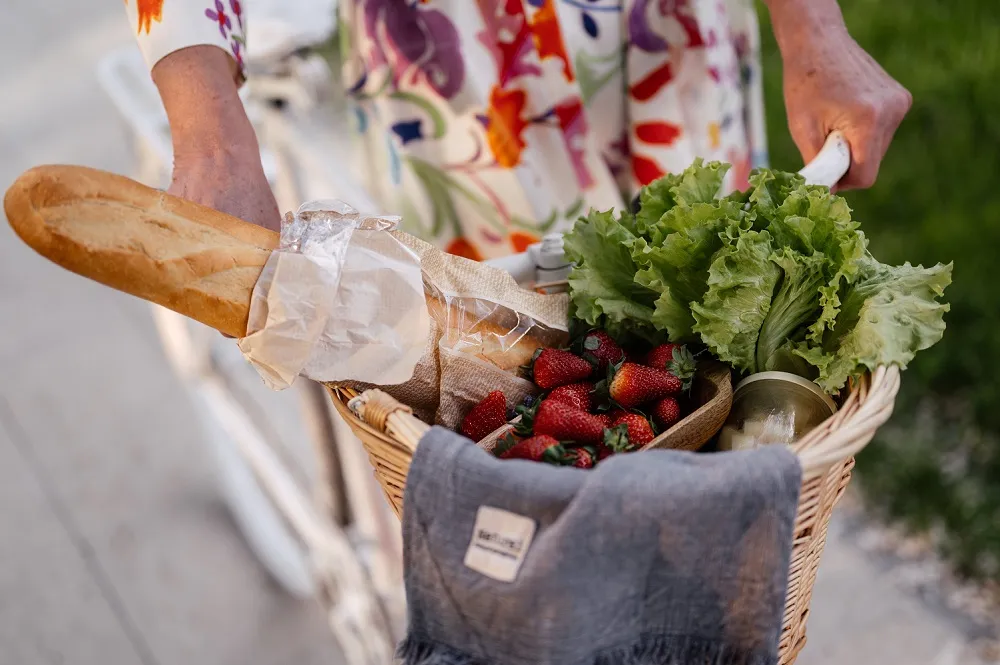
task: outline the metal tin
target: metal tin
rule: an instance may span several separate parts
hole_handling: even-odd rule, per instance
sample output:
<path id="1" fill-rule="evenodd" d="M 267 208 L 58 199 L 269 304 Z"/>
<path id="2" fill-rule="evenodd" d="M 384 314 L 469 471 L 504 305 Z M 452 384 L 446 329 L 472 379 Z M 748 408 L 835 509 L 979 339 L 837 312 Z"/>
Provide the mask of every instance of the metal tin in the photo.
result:
<path id="1" fill-rule="evenodd" d="M 733 403 L 728 419 L 720 434 L 719 450 L 752 449 L 763 445 L 778 444 L 789 445 L 833 415 L 837 409 L 835 402 L 814 383 L 794 374 L 782 372 L 762 372 L 752 375 L 738 384 L 734 392 Z"/>

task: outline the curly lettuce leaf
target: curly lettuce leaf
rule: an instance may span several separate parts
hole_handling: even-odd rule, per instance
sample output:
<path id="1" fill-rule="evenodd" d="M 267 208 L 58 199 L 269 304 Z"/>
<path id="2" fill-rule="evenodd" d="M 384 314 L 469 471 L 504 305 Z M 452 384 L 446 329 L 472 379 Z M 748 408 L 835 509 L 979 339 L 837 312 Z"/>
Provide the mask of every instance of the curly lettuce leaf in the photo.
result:
<path id="1" fill-rule="evenodd" d="M 866 252 L 867 240 L 858 229 L 859 224 L 851 219 L 851 211 L 844 199 L 832 195 L 827 188 L 801 185 L 787 192 L 785 198 L 774 212 L 772 220 L 767 229 L 775 239 L 775 244 L 803 257 L 820 255 L 825 258 L 823 283 L 815 285 L 820 305 L 819 316 L 812 322 L 802 321 L 808 328 L 809 339 L 820 344 L 825 332 L 832 327 L 841 306 L 840 293 L 845 284 L 853 283 L 858 273 L 858 262 Z"/>
<path id="2" fill-rule="evenodd" d="M 690 307 L 696 322 L 693 329 L 717 357 L 743 371 L 754 371 L 756 350 L 761 326 L 771 307 L 774 291 L 782 274 L 780 269 L 770 258 L 773 252 L 770 235 L 766 232 L 747 230 L 734 225 L 725 236 L 725 244 L 713 257 L 707 281 L 708 288 L 703 298 Z"/>
<path id="3" fill-rule="evenodd" d="M 827 258 L 821 253 L 815 252 L 807 256 L 784 247 L 772 254 L 769 258 L 781 272 L 780 285 L 765 319 L 762 323 L 755 353 L 754 367 L 757 371 L 774 370 L 779 363 L 788 363 L 787 355 L 777 358 L 778 352 L 803 325 L 815 320 L 823 305 L 820 291 L 826 280 Z"/>
<path id="4" fill-rule="evenodd" d="M 830 393 L 842 388 L 850 378 L 883 365 L 895 364 L 904 370 L 918 351 L 928 348 L 940 340 L 945 329 L 944 316 L 950 306 L 937 301 L 951 282 L 952 264 L 927 267 L 910 265 L 892 266 L 880 264 L 868 254 L 858 264 L 859 277 L 846 293 L 835 327 L 827 335 L 822 347 L 802 345 L 795 353 L 818 370 L 817 383 Z"/>
<path id="5" fill-rule="evenodd" d="M 825 188 L 807 185 L 798 174 L 758 169 L 751 174 L 749 190 L 719 197 L 728 166 L 699 160 L 683 173 L 666 176 L 642 189 L 636 214 L 591 213 L 566 238 L 567 253 L 577 265 L 569 279 L 574 313 L 592 326 L 603 326 L 615 335 L 636 334 L 651 340 L 666 333 L 673 342 L 702 342 L 721 358 L 746 371 L 783 370 L 807 377 L 830 391 L 838 390 L 850 377 L 883 364 L 907 365 L 915 353 L 941 338 L 947 306 L 938 302 L 950 278 L 950 267 L 882 266 L 867 254 L 867 242 L 845 201 Z"/>
<path id="6" fill-rule="evenodd" d="M 744 224 L 742 212 L 739 206 L 702 204 L 677 207 L 666 213 L 660 223 L 660 227 L 670 224 L 671 231 L 658 243 L 640 237 L 633 246 L 633 258 L 641 268 L 635 276 L 636 282 L 660 294 L 656 302 L 652 323 L 664 331 L 675 341 L 693 341 L 695 320 L 691 312 L 691 304 L 700 301 L 708 289 L 709 270 L 715 254 L 724 245 L 723 234 L 729 226 Z"/>
<path id="7" fill-rule="evenodd" d="M 679 174 L 669 174 L 643 187 L 639 194 L 640 208 L 636 216 L 636 226 L 639 232 L 655 237 L 652 231 L 667 212 L 677 206 L 692 206 L 699 203 L 705 204 L 714 202 L 720 194 L 726 173 L 731 168 L 729 164 L 717 162 L 704 163 L 699 157 L 689 168 Z"/>
<path id="8" fill-rule="evenodd" d="M 577 221 L 571 233 L 565 236 L 564 245 L 566 256 L 576 264 L 569 276 L 570 296 L 576 316 L 593 326 L 612 328 L 619 333 L 632 328 L 637 332 L 651 327 L 654 302 L 659 294 L 634 281 L 639 268 L 632 258 L 632 249 L 638 238 L 629 230 L 630 218 L 624 224 L 610 211 L 600 212 L 592 211 L 588 216 Z M 623 213 L 622 218 L 630 217 L 630 213 Z"/>

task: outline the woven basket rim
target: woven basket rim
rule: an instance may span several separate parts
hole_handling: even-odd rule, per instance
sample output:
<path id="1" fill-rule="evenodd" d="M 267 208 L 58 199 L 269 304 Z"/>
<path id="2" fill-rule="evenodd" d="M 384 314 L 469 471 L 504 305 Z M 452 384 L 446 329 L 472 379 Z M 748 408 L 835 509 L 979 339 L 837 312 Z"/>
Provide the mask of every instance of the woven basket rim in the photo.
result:
<path id="1" fill-rule="evenodd" d="M 793 445 L 791 449 L 802 457 L 805 475 L 815 475 L 855 455 L 870 441 L 876 431 L 890 416 L 899 387 L 899 370 L 897 366 L 881 367 L 853 382 L 838 411 Z M 330 391 L 336 409 L 347 421 L 352 428 L 361 429 L 366 435 L 399 452 L 411 451 L 417 442 L 404 442 L 369 425 L 348 406 L 348 402 L 360 394 L 350 389 L 331 387 Z M 406 414 L 409 419 L 416 420 L 414 416 Z M 374 457 L 378 451 L 369 450 Z"/>

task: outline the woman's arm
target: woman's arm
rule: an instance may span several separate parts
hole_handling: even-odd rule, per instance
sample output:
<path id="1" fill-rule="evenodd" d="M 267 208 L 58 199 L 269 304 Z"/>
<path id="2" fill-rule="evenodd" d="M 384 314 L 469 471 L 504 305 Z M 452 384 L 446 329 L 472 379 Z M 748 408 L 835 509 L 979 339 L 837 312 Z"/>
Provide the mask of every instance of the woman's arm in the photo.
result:
<path id="1" fill-rule="evenodd" d="M 844 189 L 869 187 L 875 182 L 880 164 L 899 125 L 912 103 L 911 95 L 881 68 L 849 35 L 836 0 L 764 0 L 771 14 L 774 33 L 781 53 L 784 71 L 784 93 L 790 132 L 806 163 L 816 155 L 830 132 L 839 130 L 845 134 L 852 150 L 852 166 L 838 187 Z"/>
<path id="2" fill-rule="evenodd" d="M 169 192 L 276 230 L 281 222 L 278 208 L 263 171 L 256 136 L 238 94 L 238 87 L 245 78 L 243 61 L 246 45 L 243 28 L 246 16 L 240 0 L 126 0 L 126 9 L 139 45 L 161 97 L 169 120 L 174 152 L 173 177 Z"/>
<path id="3" fill-rule="evenodd" d="M 280 213 L 262 167 L 257 139 L 237 91 L 234 60 L 227 54 L 214 46 L 198 45 L 175 51 L 158 62 L 152 70 L 152 77 L 160 93 L 170 124 L 174 154 L 173 177 L 168 192 L 274 230 L 280 228 Z"/>

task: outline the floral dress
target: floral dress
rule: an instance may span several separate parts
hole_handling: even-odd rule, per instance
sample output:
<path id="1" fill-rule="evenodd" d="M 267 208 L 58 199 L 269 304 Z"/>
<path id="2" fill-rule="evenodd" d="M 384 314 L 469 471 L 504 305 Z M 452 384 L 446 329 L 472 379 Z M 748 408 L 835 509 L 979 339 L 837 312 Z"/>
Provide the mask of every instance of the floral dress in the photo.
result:
<path id="1" fill-rule="evenodd" d="M 744 188 L 750 169 L 766 162 L 758 28 L 752 0 L 341 0 L 339 9 L 344 81 L 351 99 L 365 184 L 387 212 L 401 213 L 409 230 L 457 254 L 480 260 L 523 250 L 545 232 L 567 229 L 581 213 L 627 205 L 639 187 L 666 173 L 684 170 L 696 157 L 733 163 L 726 187 Z M 173 50 L 194 44 L 215 44 L 229 51 L 242 67 L 246 46 L 244 35 L 245 9 L 235 0 L 125 0 L 149 66 Z"/>

